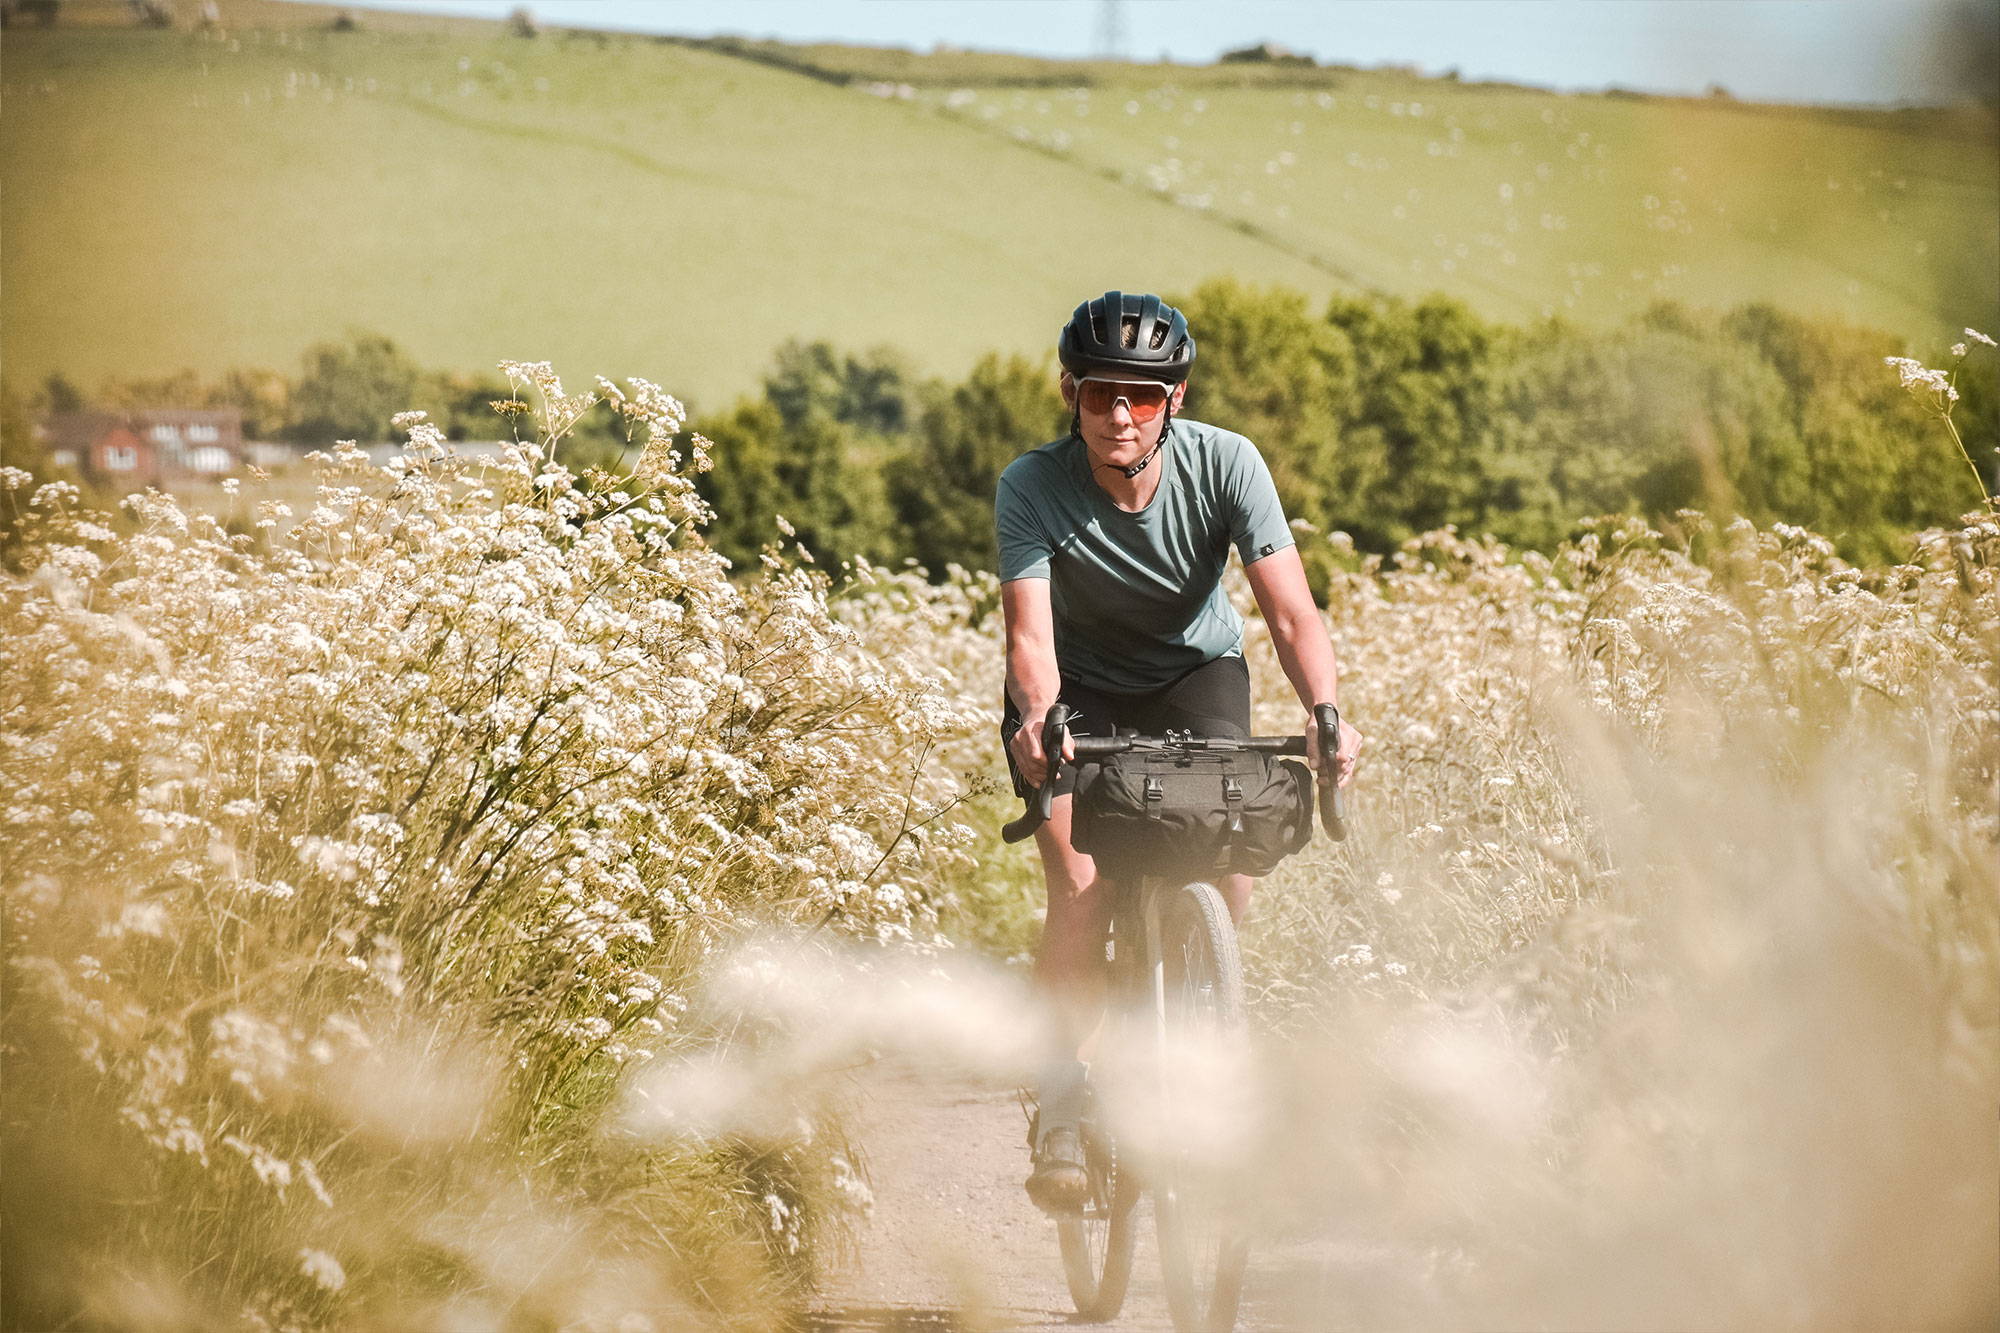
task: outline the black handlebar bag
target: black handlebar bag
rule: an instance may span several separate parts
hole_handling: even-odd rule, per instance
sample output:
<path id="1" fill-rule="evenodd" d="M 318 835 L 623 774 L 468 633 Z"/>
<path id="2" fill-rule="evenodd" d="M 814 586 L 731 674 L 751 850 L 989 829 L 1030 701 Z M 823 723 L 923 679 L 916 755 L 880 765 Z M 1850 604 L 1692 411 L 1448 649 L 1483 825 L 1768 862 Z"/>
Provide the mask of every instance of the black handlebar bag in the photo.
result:
<path id="1" fill-rule="evenodd" d="M 1201 879 L 1235 873 L 1261 877 L 1311 840 L 1315 781 L 1309 768 L 1293 760 L 1276 760 L 1261 751 L 1129 752 L 1079 766 L 1071 836 L 1076 849 L 1099 860 L 1102 871 L 1115 876 L 1154 875 Z"/>

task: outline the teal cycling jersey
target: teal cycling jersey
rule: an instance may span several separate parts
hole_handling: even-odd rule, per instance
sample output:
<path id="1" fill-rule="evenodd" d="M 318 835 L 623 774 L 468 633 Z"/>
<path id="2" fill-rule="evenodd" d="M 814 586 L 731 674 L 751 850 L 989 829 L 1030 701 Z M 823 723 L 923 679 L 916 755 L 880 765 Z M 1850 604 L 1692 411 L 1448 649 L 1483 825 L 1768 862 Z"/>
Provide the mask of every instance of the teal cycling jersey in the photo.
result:
<path id="1" fill-rule="evenodd" d="M 1243 624 L 1220 585 L 1232 544 L 1246 566 L 1294 543 L 1269 471 L 1254 445 L 1243 436 L 1199 422 L 1176 418 L 1157 460 L 1161 477 L 1152 500 L 1140 511 L 1121 511 L 1093 478 L 1085 445 L 1072 435 L 1017 457 L 1002 473 L 995 499 L 1001 581 L 1047 579 L 1050 587 L 1058 663 L 1064 674 L 1094 688 L 1127 695 L 1161 688 L 1206 662 L 1241 653 Z"/>

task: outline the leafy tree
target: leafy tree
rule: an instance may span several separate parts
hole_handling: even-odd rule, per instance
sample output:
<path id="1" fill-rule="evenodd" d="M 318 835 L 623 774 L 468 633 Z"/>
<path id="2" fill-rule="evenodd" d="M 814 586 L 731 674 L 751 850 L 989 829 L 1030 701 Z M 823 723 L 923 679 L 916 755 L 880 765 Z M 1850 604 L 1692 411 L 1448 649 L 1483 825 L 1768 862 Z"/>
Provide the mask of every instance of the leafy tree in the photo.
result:
<path id="1" fill-rule="evenodd" d="M 1452 522 L 1477 522 L 1487 510 L 1492 480 L 1491 456 L 1499 450 L 1510 331 L 1484 322 L 1461 303 L 1435 295 L 1413 306 L 1395 299 L 1335 299 L 1326 319 L 1347 338 L 1355 357 L 1355 376 L 1329 486 L 1333 507 L 1329 517 L 1367 549 L 1386 550 L 1410 535 Z"/>
<path id="2" fill-rule="evenodd" d="M 1197 358 L 1185 409 L 1188 415 L 1243 434 L 1260 446 L 1289 514 L 1325 526 L 1342 504 L 1336 489 L 1342 476 L 1344 415 L 1356 387 L 1356 352 L 1345 331 L 1310 315 L 1304 294 L 1281 288 L 1254 288 L 1226 279 L 1204 283 L 1191 296 L 1177 300 L 1197 338 Z"/>
<path id="3" fill-rule="evenodd" d="M 201 407 L 209 405 L 212 389 L 195 370 L 185 368 L 173 373 L 149 377 L 108 378 L 100 383 L 96 401 L 106 408 L 129 410 L 160 407 Z"/>
<path id="4" fill-rule="evenodd" d="M 1719 333 L 1738 348 L 1770 365 L 1782 385 L 1773 396 L 1790 420 L 1801 447 L 1803 484 L 1769 494 L 1755 514 L 1808 525 L 1835 537 L 1848 557 L 1868 562 L 1902 559 L 1910 532 L 1949 519 L 1978 504 L 1978 493 L 1941 429 L 1915 406 L 1883 359 L 1905 351 L 1890 335 L 1829 320 L 1810 320 L 1765 304 L 1739 306 L 1718 321 Z M 1960 414 L 1961 431 L 1978 429 L 1981 382 L 1976 370 L 1958 380 L 1971 410 Z"/>
<path id="5" fill-rule="evenodd" d="M 4 379 L 0 379 L 0 467 L 19 468 L 31 474 L 34 485 L 48 479 L 50 474 L 42 444 L 35 436 L 28 402 Z M 0 567 L 17 541 L 17 524 L 31 490 L 0 501 Z"/>
<path id="6" fill-rule="evenodd" d="M 798 426 L 816 411 L 836 422 L 881 435 L 897 435 L 908 429 L 913 412 L 910 377 L 902 357 L 890 348 L 876 348 L 859 357 L 841 353 L 824 340 L 807 344 L 791 340 L 777 350 L 775 371 L 764 381 L 764 395 L 789 425 Z"/>
<path id="7" fill-rule="evenodd" d="M 418 364 L 384 335 L 355 331 L 344 343 L 322 342 L 309 348 L 303 358 L 303 373 L 292 395 L 293 420 L 286 434 L 296 441 L 319 444 L 339 439 L 374 441 L 387 438 L 391 416 L 417 405 L 417 391 L 424 374 Z"/>
<path id="8" fill-rule="evenodd" d="M 1000 473 L 1020 453 L 1067 434 L 1069 423 L 1052 367 L 1016 356 L 986 355 L 962 383 L 926 387 L 923 408 L 907 450 L 886 463 L 885 482 L 889 506 L 905 550 L 934 575 L 941 576 L 949 564 L 988 570 L 998 567 L 993 528 L 993 501 Z"/>
<path id="9" fill-rule="evenodd" d="M 1973 344 L 1970 355 L 1958 368 L 1956 384 L 1963 397 L 1956 418 L 1963 441 L 1970 456 L 1980 467 L 1990 493 L 2000 493 L 2000 349 Z"/>
<path id="10" fill-rule="evenodd" d="M 52 413 L 72 413 L 82 411 L 85 406 L 84 395 L 78 387 L 59 371 L 53 371 L 43 381 L 40 392 L 41 403 L 45 411 Z"/>
<path id="11" fill-rule="evenodd" d="M 0 380 L 0 465 L 22 468 L 40 474 L 41 448 L 34 434 L 29 404 L 4 380 Z"/>
<path id="12" fill-rule="evenodd" d="M 1637 512 L 1661 519 L 1682 508 L 1701 508 L 1718 514 L 1745 513 L 1764 521 L 1796 506 L 1811 494 L 1802 447 L 1785 411 L 1782 381 L 1768 363 L 1722 341 L 1700 324 L 1649 316 L 1622 330 L 1590 334 L 1556 322 L 1539 328 L 1525 343 L 1508 388 L 1507 414 L 1515 420 L 1514 447 L 1520 473 L 1545 479 L 1513 523 L 1496 524 L 1507 539 L 1543 544 L 1557 539 L 1579 518 L 1599 513 Z"/>
<path id="13" fill-rule="evenodd" d="M 0 13 L 5 14 L 17 13 L 22 20 L 33 19 L 42 27 L 53 27 L 57 23 L 61 8 L 61 0 L 18 0 L 18 4 Z"/>
<path id="14" fill-rule="evenodd" d="M 855 433 L 818 411 L 793 427 L 769 401 L 744 401 L 725 415 L 700 420 L 692 427 L 713 441 L 714 468 L 697 479 L 699 488 L 717 514 L 707 533 L 711 544 L 739 565 L 754 560 L 763 547 L 782 538 L 775 517 L 782 516 L 795 532 L 795 541 L 822 562 L 835 562 L 857 552 L 882 560 L 896 554 L 887 537 L 888 521 L 876 472 L 849 464 Z"/>
<path id="15" fill-rule="evenodd" d="M 451 441 L 505 440 L 516 437 L 519 418 L 496 409 L 496 404 L 505 405 L 514 399 L 514 391 L 507 381 L 493 373 L 440 372 L 432 375 L 422 391 L 436 422 Z M 576 433 L 588 435 L 600 415 L 594 411 L 578 424 Z"/>
<path id="16" fill-rule="evenodd" d="M 281 372 L 269 369 L 238 369 L 227 371 L 221 382 L 205 401 L 208 406 L 233 406 L 243 413 L 242 428 L 245 438 L 252 440 L 274 439 L 283 435 L 292 413 L 292 383 Z"/>

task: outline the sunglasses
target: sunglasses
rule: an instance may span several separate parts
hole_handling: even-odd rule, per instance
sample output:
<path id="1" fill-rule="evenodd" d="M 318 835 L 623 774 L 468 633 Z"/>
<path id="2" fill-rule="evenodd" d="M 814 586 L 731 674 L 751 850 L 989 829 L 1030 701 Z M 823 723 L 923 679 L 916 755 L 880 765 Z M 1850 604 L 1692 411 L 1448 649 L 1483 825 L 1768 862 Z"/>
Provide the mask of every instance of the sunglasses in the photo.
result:
<path id="1" fill-rule="evenodd" d="M 1174 386 L 1159 382 L 1090 378 L 1076 381 L 1078 403 L 1082 409 L 1097 415 L 1109 415 L 1120 401 L 1124 402 L 1133 421 L 1142 424 L 1155 418 L 1166 408 Z"/>

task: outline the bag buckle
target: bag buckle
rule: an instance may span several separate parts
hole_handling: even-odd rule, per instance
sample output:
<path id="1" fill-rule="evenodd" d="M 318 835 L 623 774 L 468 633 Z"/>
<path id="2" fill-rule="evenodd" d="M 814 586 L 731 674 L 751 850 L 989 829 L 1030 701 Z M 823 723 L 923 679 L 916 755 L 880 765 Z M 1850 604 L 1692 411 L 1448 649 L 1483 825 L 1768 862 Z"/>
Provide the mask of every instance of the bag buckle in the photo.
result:
<path id="1" fill-rule="evenodd" d="M 1160 819 L 1165 797 L 1164 784 L 1155 775 L 1147 774 L 1144 779 L 1143 790 L 1143 798 L 1146 804 L 1148 818 Z"/>
<path id="2" fill-rule="evenodd" d="M 1229 817 L 1228 828 L 1230 832 L 1239 834 L 1245 831 L 1241 811 L 1244 795 L 1239 778 L 1232 774 L 1224 774 L 1223 779 L 1223 798 L 1228 807 Z"/>

